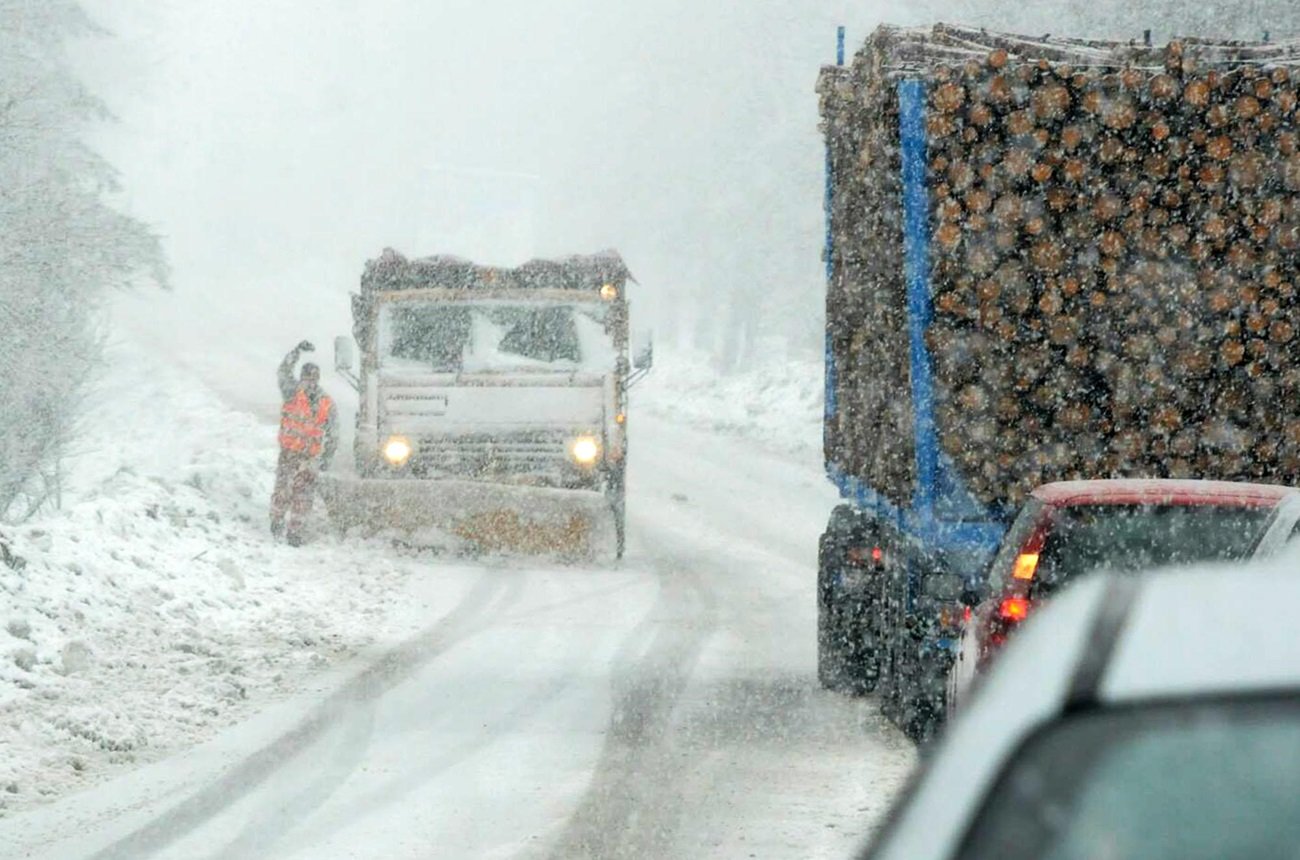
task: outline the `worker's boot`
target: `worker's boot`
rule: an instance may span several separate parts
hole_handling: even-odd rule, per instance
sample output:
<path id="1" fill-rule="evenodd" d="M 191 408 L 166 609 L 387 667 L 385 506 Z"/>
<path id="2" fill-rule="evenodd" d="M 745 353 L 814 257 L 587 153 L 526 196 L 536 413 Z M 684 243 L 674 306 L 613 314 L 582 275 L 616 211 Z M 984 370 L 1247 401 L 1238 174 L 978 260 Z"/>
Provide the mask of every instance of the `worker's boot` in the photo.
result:
<path id="1" fill-rule="evenodd" d="M 272 520 L 270 527 L 270 530 L 273 541 L 278 542 L 284 538 L 285 534 L 285 524 L 283 520 Z"/>
<path id="2" fill-rule="evenodd" d="M 288 545 L 292 547 L 301 547 L 305 542 L 301 533 L 295 531 L 289 533 L 287 539 Z"/>

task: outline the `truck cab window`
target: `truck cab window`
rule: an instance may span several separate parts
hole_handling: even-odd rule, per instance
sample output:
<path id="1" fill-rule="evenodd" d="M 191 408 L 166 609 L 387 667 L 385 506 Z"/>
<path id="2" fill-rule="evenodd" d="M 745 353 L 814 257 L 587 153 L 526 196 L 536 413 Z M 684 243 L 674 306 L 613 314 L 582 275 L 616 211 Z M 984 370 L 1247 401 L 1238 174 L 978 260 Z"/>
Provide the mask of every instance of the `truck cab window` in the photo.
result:
<path id="1" fill-rule="evenodd" d="M 380 365 L 391 371 L 424 372 L 573 371 L 587 368 L 602 371 L 612 364 L 615 350 L 606 329 L 601 308 L 591 309 L 569 305 L 511 304 L 486 302 L 470 304 L 428 303 L 395 304 L 380 312 Z"/>
<path id="2" fill-rule="evenodd" d="M 501 351 L 548 363 L 563 361 L 578 363 L 582 358 L 574 323 L 574 312 L 568 307 L 532 309 L 506 309 L 495 315 L 506 332 L 497 345 Z"/>
<path id="3" fill-rule="evenodd" d="M 384 332 L 384 357 L 421 364 L 430 370 L 447 372 L 459 369 L 471 326 L 471 313 L 469 308 L 444 305 L 421 305 L 408 307 L 397 306 L 386 310 Z"/>

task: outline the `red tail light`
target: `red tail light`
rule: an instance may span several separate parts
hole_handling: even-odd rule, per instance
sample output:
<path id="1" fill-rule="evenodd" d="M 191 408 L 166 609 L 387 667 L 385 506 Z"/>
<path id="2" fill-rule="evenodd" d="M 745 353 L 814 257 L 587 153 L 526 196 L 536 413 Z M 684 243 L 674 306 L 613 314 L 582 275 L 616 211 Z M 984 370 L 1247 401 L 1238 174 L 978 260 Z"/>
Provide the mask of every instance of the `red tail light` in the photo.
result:
<path id="1" fill-rule="evenodd" d="M 884 556 L 883 550 L 880 546 L 868 547 L 850 547 L 847 552 L 847 558 L 850 563 L 860 565 L 871 565 L 877 568 L 882 567 Z"/>
<path id="2" fill-rule="evenodd" d="M 998 612 L 1000 618 L 1005 621 L 1015 623 L 1021 622 L 1027 618 L 1031 605 L 1029 599 L 1022 597 L 1007 597 L 1001 602 Z"/>

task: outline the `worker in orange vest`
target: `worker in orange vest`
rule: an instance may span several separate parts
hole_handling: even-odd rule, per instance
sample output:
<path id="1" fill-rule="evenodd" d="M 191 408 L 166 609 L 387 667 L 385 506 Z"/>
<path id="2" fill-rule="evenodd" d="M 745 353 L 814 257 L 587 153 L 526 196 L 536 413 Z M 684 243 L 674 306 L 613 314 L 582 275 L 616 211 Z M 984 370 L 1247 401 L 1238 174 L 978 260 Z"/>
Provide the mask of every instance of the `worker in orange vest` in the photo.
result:
<path id="1" fill-rule="evenodd" d="M 304 340 L 285 357 L 278 369 L 278 381 L 283 401 L 279 434 L 279 457 L 270 514 L 272 534 L 277 540 L 284 536 L 292 547 L 303 543 L 304 522 L 312 507 L 317 476 L 331 461 L 337 446 L 335 402 L 320 388 L 320 368 L 313 363 L 303 363 L 299 379 L 294 377 L 294 369 L 302 353 L 314 351 L 314 345 Z"/>

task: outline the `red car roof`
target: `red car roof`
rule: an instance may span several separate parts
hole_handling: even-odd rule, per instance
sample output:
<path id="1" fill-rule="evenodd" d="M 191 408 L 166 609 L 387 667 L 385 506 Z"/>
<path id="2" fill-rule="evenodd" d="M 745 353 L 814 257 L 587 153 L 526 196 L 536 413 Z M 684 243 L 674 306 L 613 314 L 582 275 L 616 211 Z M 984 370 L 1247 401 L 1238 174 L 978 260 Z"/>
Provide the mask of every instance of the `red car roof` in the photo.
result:
<path id="1" fill-rule="evenodd" d="M 1212 505 L 1236 507 L 1274 507 L 1285 498 L 1300 493 L 1298 489 L 1287 486 L 1201 480 L 1132 479 L 1096 480 L 1058 482 L 1041 485 L 1030 495 L 1056 507 L 1090 504 L 1157 504 Z"/>

